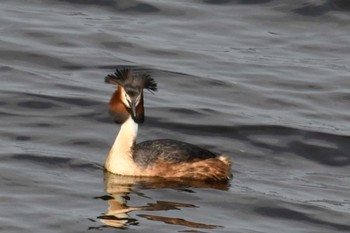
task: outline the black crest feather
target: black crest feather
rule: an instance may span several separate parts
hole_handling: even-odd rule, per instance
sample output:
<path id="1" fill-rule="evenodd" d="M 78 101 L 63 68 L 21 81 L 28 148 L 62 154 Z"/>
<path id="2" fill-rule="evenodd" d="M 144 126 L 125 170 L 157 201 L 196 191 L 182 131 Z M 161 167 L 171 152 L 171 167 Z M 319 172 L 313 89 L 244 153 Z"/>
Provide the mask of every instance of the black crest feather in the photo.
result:
<path id="1" fill-rule="evenodd" d="M 117 69 L 115 73 L 114 74 L 110 74 L 105 77 L 105 82 L 111 84 L 124 86 L 129 86 L 135 88 L 146 89 L 150 91 L 150 92 L 157 91 L 157 84 L 155 80 L 148 74 L 144 73 L 140 74 L 134 74 L 131 70 L 127 68 L 122 68 L 124 69 Z"/>
<path id="2" fill-rule="evenodd" d="M 115 85 L 119 84 L 120 85 L 124 85 L 126 81 L 131 75 L 131 71 L 129 69 L 125 68 L 121 69 L 117 69 L 115 73 L 114 74 L 110 74 L 105 77 L 105 82 L 111 84 L 115 84 Z"/>
<path id="3" fill-rule="evenodd" d="M 148 74 L 144 74 L 142 75 L 143 77 L 143 87 L 148 90 L 152 92 L 153 91 L 157 91 L 158 89 L 156 81 Z"/>

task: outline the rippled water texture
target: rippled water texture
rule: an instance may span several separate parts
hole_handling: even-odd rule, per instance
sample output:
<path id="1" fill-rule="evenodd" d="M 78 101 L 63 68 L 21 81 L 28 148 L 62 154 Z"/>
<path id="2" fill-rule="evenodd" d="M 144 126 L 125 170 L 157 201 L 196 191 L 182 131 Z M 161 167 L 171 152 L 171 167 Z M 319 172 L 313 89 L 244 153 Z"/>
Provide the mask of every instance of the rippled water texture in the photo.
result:
<path id="1" fill-rule="evenodd" d="M 262 0 L 193 0 L 186 1 L 142 0 L 74 0 L 20 1 L 12 0 L 0 2 L 0 147 L 0 232 L 38 232 L 230 232 L 309 233 L 350 232 L 350 137 L 350 96 L 349 92 L 350 50 L 350 4 L 345 0 L 312 1 Z M 187 141 L 227 155 L 233 160 L 234 178 L 228 185 L 179 180 L 145 179 L 126 178 L 103 173 L 104 160 L 119 129 L 108 116 L 107 103 L 115 87 L 103 83 L 104 76 L 123 66 L 150 73 L 159 83 L 159 91 L 154 95 L 145 93 L 146 120 L 139 130 L 139 141 L 158 138 L 169 138 Z"/>

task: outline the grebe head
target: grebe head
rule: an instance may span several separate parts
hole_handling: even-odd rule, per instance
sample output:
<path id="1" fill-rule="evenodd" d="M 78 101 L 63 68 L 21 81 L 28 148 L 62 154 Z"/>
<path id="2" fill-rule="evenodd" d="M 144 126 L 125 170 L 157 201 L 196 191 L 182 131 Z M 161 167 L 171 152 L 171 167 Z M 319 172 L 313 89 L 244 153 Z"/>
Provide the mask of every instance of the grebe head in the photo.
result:
<path id="1" fill-rule="evenodd" d="M 118 86 L 117 91 L 113 95 L 111 100 L 109 104 L 110 111 L 114 119 L 117 123 L 122 123 L 131 115 L 136 123 L 143 123 L 144 119 L 143 94 L 143 89 L 146 89 L 150 91 L 157 91 L 157 84 L 154 79 L 147 74 L 135 74 L 129 69 L 124 68 L 122 69 L 117 69 L 115 73 L 107 75 L 105 79 L 106 83 L 114 84 Z"/>

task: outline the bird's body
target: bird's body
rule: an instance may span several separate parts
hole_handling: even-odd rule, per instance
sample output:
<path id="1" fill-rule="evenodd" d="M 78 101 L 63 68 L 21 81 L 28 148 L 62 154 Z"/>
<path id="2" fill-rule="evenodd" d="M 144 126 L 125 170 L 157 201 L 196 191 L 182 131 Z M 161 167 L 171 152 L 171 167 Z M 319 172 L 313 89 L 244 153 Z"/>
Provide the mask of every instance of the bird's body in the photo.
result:
<path id="1" fill-rule="evenodd" d="M 231 176 L 231 162 L 228 157 L 216 154 L 200 147 L 184 142 L 168 139 L 164 139 L 145 141 L 137 144 L 136 140 L 138 129 L 138 124 L 143 122 L 144 118 L 143 95 L 143 89 L 145 88 L 153 91 L 157 90 L 155 81 L 147 75 L 133 75 L 130 70 L 119 70 L 113 75 L 108 75 L 105 80 L 109 83 L 117 84 L 118 88 L 111 98 L 109 105 L 110 112 L 115 122 L 122 124 L 121 128 L 106 160 L 105 167 L 107 171 L 120 175 L 137 176 L 155 176 L 171 178 L 179 177 L 184 178 L 210 180 L 228 180 Z"/>
<path id="2" fill-rule="evenodd" d="M 144 141 L 140 143 L 133 146 L 133 158 L 136 163 L 140 166 L 144 167 L 155 164 L 157 160 L 162 160 L 171 163 L 191 162 L 191 161 L 215 158 L 217 155 L 212 152 L 191 144 L 175 140 L 167 139 L 161 139 L 157 140 Z"/>

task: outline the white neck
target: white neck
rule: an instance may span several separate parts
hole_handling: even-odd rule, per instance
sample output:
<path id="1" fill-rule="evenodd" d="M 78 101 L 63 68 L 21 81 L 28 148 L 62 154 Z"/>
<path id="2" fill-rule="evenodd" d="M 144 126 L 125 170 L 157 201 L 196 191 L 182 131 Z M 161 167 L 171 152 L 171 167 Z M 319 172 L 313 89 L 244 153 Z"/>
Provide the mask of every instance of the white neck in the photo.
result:
<path id="1" fill-rule="evenodd" d="M 105 163 L 105 168 L 109 171 L 116 174 L 125 175 L 133 175 L 135 165 L 132 158 L 132 147 L 136 140 L 138 129 L 138 125 L 134 121 L 131 116 L 127 120 L 127 121 L 122 124 L 120 130 L 112 147 L 109 153 Z"/>

